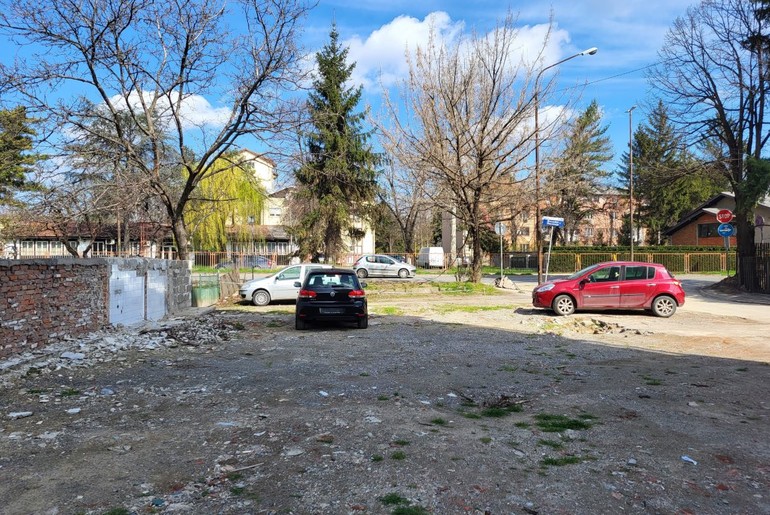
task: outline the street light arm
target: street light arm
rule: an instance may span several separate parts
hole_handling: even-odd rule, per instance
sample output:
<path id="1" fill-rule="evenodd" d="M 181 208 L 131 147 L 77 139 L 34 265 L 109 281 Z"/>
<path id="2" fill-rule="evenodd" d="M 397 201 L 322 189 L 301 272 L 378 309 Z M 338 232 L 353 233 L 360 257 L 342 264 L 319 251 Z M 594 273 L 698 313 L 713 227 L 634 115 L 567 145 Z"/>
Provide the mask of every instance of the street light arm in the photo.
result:
<path id="1" fill-rule="evenodd" d="M 540 70 L 537 76 L 535 81 L 536 85 L 544 72 L 574 58 L 586 55 L 595 55 L 598 51 L 598 47 L 593 47 L 577 53 L 545 67 Z"/>

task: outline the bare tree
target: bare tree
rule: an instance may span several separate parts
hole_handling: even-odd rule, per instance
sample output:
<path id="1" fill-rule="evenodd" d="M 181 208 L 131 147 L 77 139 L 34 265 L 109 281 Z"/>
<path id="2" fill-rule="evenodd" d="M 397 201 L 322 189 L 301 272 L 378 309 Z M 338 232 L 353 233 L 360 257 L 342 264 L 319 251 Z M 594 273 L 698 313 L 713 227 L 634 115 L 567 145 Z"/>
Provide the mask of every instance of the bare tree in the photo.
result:
<path id="1" fill-rule="evenodd" d="M 515 19 L 510 15 L 486 36 L 474 35 L 451 47 L 438 41 L 434 32 L 426 47 L 417 49 L 414 59 L 409 60 L 410 74 L 403 87 L 404 106 L 389 102 L 389 109 L 393 124 L 391 142 L 406 161 L 416 164 L 413 169 L 425 172 L 432 187 L 427 190 L 436 204 L 453 213 L 467 230 L 473 249 L 471 280 L 478 282 L 481 276 L 481 234 L 490 221 L 489 207 L 500 204 L 508 185 L 517 181 L 516 174 L 521 171 L 531 150 L 532 129 L 528 123 L 532 114 L 535 65 L 517 59 L 517 31 L 514 26 Z"/>
<path id="2" fill-rule="evenodd" d="M 216 169 L 212 165 L 227 152 L 235 149 L 239 138 L 247 134 L 266 141 L 292 119 L 281 93 L 295 87 L 300 54 L 296 46 L 298 23 L 307 10 L 298 0 L 236 0 L 222 5 L 199 0 L 95 0 L 88 2 L 61 0 L 44 10 L 36 0 L 18 0 L 0 9 L 0 31 L 19 44 L 31 44 L 40 50 L 12 64 L 0 66 L 0 92 L 12 94 L 51 125 L 51 145 L 65 147 L 85 134 L 110 140 L 103 148 L 118 148 L 118 156 L 162 204 L 169 218 L 180 259 L 188 255 L 188 235 L 183 216 L 187 204 L 198 183 Z M 223 103 L 221 108 L 209 106 L 206 97 Z M 96 127 L 110 127 L 108 131 L 93 132 Z M 115 159 L 114 150 L 103 159 Z"/>
<path id="3" fill-rule="evenodd" d="M 660 53 L 661 63 L 651 74 L 651 82 L 666 98 L 672 121 L 688 135 L 694 144 L 710 143 L 706 147 L 717 151 L 714 161 L 731 185 L 736 200 L 735 217 L 737 229 L 739 257 L 750 257 L 755 255 L 753 212 L 756 203 L 767 191 L 768 177 L 760 177 L 764 172 L 750 164 L 759 159 L 770 135 L 766 127 L 765 114 L 770 74 L 770 46 L 757 4 L 743 0 L 705 0 L 676 20 L 666 36 L 665 44 Z"/>

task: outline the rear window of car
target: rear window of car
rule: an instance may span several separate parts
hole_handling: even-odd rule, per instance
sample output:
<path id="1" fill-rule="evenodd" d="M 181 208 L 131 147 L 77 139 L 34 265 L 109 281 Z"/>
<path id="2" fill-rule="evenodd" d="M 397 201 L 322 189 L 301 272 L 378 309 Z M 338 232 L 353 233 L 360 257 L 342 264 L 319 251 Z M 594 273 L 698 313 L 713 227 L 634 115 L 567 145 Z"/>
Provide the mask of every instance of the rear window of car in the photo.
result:
<path id="1" fill-rule="evenodd" d="M 655 268 L 650 266 L 627 266 L 625 272 L 625 280 L 640 280 L 653 279 L 655 276 Z"/>
<path id="2" fill-rule="evenodd" d="M 359 287 L 356 275 L 352 273 L 348 274 L 318 273 L 314 273 L 308 277 L 308 285 L 312 287 L 344 287 L 358 289 Z"/>

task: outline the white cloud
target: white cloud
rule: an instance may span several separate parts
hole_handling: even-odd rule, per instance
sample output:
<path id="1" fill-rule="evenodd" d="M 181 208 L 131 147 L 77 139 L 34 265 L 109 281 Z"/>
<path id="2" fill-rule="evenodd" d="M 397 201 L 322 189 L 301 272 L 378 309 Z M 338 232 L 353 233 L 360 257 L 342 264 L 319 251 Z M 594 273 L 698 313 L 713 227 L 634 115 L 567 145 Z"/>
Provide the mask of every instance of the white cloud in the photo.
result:
<path id="1" fill-rule="evenodd" d="M 197 128 L 215 128 L 222 127 L 227 121 L 231 113 L 230 108 L 216 108 L 203 96 L 191 94 L 185 97 L 182 101 L 179 115 L 185 130 Z M 158 106 L 158 113 L 162 116 L 170 117 L 171 107 L 168 98 L 160 98 Z M 120 109 L 126 109 L 127 105 L 126 101 L 121 95 L 115 95 L 109 100 Z M 132 92 L 129 96 L 129 100 L 134 108 L 141 110 L 141 105 L 138 92 Z M 145 102 L 151 101 L 155 93 L 146 91 L 142 93 Z M 178 96 L 175 92 L 170 99 L 175 102 Z"/>

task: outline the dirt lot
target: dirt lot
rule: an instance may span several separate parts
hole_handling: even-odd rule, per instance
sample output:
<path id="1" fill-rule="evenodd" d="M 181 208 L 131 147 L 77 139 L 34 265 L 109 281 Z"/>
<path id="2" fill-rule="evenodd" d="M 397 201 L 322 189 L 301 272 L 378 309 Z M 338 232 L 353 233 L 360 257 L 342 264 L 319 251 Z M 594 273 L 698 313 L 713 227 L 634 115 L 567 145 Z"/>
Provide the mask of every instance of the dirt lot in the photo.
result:
<path id="1" fill-rule="evenodd" d="M 66 342 L 49 353 L 3 367 L 0 400 L 0 511 L 4 514 L 136 513 L 457 514 L 567 513 L 744 514 L 770 513 L 770 329 L 770 307 L 727 303 L 694 294 L 672 319 L 659 319 L 644 313 L 585 313 L 563 319 L 530 307 L 527 293 L 503 292 L 497 295 L 401 294 L 388 292 L 370 295 L 371 325 L 367 330 L 326 326 L 303 332 L 293 330 L 293 305 L 258 307 L 236 304 L 154 330 L 114 332 L 87 342 Z"/>

